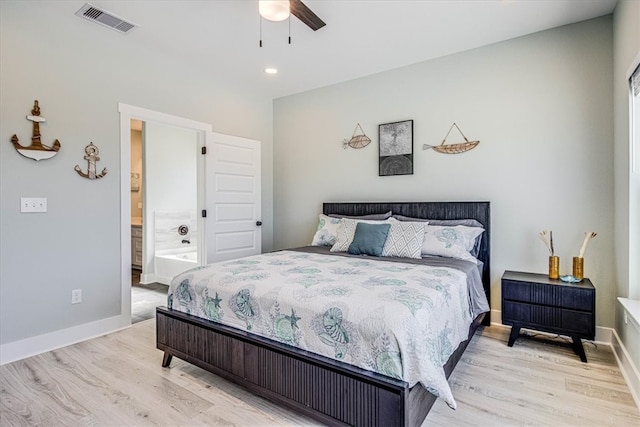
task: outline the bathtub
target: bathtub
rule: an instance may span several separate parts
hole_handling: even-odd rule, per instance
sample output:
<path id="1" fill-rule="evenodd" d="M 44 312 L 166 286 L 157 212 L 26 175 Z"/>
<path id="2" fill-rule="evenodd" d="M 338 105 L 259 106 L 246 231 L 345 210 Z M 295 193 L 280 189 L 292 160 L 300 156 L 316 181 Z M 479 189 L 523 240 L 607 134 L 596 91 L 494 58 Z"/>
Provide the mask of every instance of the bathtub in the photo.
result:
<path id="1" fill-rule="evenodd" d="M 198 264 L 196 251 L 190 252 L 157 253 L 154 258 L 155 264 L 156 282 L 168 285 L 175 276 L 189 269 L 197 266 Z"/>

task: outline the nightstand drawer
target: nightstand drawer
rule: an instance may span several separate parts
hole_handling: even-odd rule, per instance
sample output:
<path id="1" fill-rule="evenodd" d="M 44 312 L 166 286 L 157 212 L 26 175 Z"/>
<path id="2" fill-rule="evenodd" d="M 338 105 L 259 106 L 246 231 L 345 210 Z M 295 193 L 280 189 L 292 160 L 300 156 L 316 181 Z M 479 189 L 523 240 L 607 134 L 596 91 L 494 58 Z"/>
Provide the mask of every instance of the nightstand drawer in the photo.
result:
<path id="1" fill-rule="evenodd" d="M 592 311 L 594 306 L 594 294 L 593 289 L 544 284 L 503 280 L 502 288 L 504 300 L 567 308 L 588 311 Z"/>
<path id="2" fill-rule="evenodd" d="M 502 310 L 502 323 L 504 324 L 511 325 L 515 323 L 531 323 L 531 305 L 529 304 L 515 302 L 509 301 L 503 301 Z"/>
<path id="3" fill-rule="evenodd" d="M 595 289 L 584 288 L 562 287 L 561 297 L 561 301 L 560 305 L 563 307 L 578 310 L 588 311 L 590 312 L 595 310 Z"/>
<path id="4" fill-rule="evenodd" d="M 589 339 L 593 339 L 594 331 L 594 319 L 592 313 L 565 309 L 554 307 L 515 302 L 505 301 L 503 305 L 503 323 L 509 325 L 518 324 L 524 327 L 530 327 L 534 329 L 546 330 L 567 335 L 576 334 Z"/>
<path id="5" fill-rule="evenodd" d="M 593 314 L 579 311 L 569 310 L 562 310 L 561 317 L 561 328 L 565 331 L 574 332 L 584 338 L 593 340 L 595 337 L 595 320 Z"/>
<path id="6" fill-rule="evenodd" d="M 527 302 L 531 302 L 531 284 L 522 282 L 503 280 L 502 283 L 502 298 L 506 300 L 514 301 Z"/>

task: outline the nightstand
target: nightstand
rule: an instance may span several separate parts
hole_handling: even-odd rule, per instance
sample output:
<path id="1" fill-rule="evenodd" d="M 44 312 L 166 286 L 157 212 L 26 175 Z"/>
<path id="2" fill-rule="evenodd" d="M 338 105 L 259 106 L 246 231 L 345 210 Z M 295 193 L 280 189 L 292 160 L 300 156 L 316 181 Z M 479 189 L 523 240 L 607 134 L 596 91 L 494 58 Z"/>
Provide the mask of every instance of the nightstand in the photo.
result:
<path id="1" fill-rule="evenodd" d="M 586 278 L 577 283 L 568 283 L 553 279 L 549 279 L 548 275 L 510 271 L 505 271 L 502 277 L 502 323 L 513 327 L 507 345 L 511 347 L 519 335 L 521 328 L 525 328 L 564 335 L 571 337 L 573 341 L 573 349 L 583 362 L 587 362 L 581 339 L 593 340 L 595 336 L 595 289 L 590 280 Z"/>

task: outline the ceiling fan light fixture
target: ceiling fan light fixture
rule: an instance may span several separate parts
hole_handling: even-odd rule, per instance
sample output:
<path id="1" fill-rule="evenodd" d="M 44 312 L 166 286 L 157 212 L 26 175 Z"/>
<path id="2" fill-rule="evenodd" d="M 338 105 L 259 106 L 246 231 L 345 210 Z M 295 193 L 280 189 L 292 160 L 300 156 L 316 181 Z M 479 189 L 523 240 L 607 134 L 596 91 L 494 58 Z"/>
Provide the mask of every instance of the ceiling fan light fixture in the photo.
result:
<path id="1" fill-rule="evenodd" d="M 272 21 L 282 21 L 288 18 L 290 14 L 290 6 L 288 0 L 283 1 L 279 0 L 258 0 L 259 10 L 259 14 L 265 19 Z"/>

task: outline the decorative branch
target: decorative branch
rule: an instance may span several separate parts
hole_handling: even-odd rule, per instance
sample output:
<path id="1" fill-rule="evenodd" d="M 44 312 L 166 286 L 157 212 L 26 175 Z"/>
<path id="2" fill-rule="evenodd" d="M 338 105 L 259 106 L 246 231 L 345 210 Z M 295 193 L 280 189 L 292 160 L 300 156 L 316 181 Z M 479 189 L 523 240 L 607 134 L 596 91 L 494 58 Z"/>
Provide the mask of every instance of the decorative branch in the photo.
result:
<path id="1" fill-rule="evenodd" d="M 585 238 L 579 252 L 579 258 L 583 258 L 584 257 L 584 253 L 588 244 L 588 242 L 592 239 L 596 237 L 597 233 L 593 232 L 585 232 Z"/>
<path id="2" fill-rule="evenodd" d="M 543 242 L 549 251 L 550 255 L 550 256 L 554 256 L 555 252 L 554 251 L 552 232 L 552 231 L 543 230 L 539 233 L 539 237 Z M 549 235 L 550 240 L 547 237 L 547 232 Z"/>

